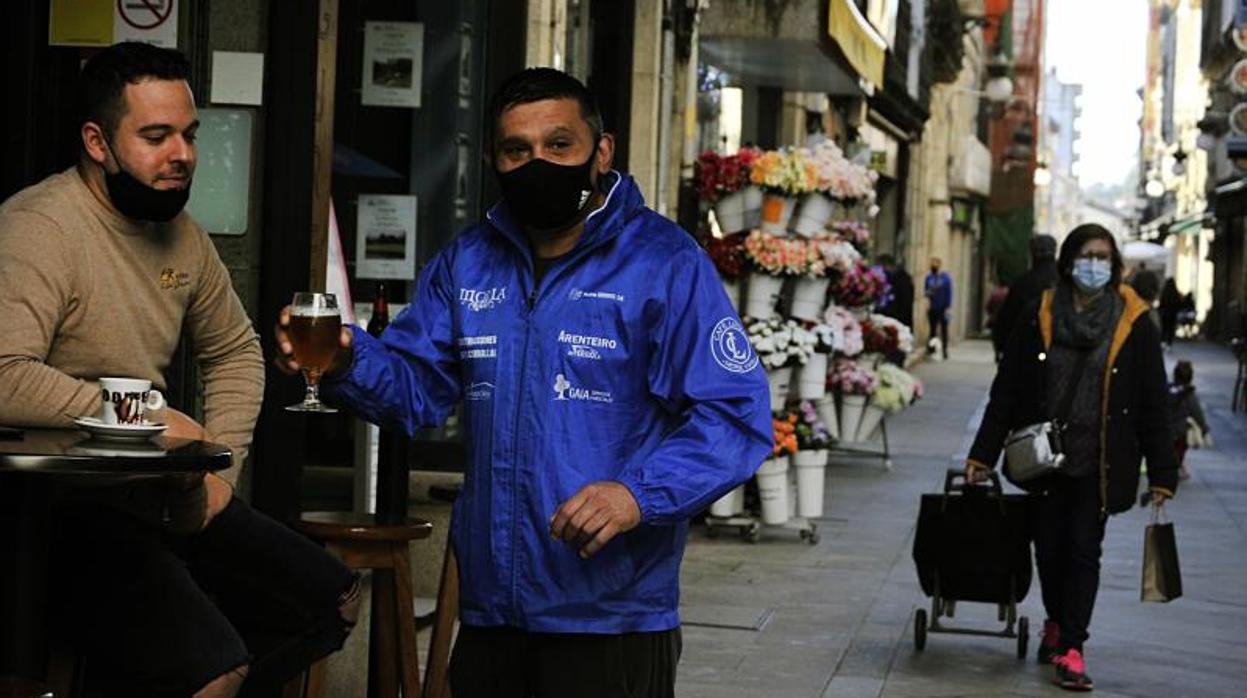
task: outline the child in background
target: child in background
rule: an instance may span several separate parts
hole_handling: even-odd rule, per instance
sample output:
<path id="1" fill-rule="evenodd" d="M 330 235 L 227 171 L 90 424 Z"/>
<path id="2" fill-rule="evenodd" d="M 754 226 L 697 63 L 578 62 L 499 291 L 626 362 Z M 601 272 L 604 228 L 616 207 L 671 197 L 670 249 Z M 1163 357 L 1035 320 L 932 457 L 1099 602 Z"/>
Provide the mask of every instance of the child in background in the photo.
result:
<path id="1" fill-rule="evenodd" d="M 1193 419 L 1206 438 L 1210 431 L 1193 384 L 1193 366 L 1188 360 L 1179 360 L 1173 370 L 1173 381 L 1169 386 L 1168 394 L 1171 434 L 1174 440 L 1176 459 L 1180 467 L 1179 477 L 1185 479 L 1189 477 L 1189 473 L 1185 466 L 1184 457 L 1189 445 L 1187 439 L 1188 419 Z"/>

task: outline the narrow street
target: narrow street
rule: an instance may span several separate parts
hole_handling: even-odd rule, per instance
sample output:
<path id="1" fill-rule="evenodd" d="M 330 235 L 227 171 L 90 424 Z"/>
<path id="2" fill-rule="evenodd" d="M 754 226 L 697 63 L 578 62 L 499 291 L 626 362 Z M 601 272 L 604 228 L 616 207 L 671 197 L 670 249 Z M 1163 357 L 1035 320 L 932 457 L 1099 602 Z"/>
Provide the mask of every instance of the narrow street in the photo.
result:
<path id="1" fill-rule="evenodd" d="M 792 531 L 764 530 L 761 542 L 753 545 L 725 532 L 711 540 L 702 529 L 691 535 L 683 572 L 684 651 L 676 692 L 683 698 L 709 697 L 1030 696 L 1062 694 L 1049 681 L 1052 669 L 1035 664 L 1034 651 L 1044 617 L 1036 579 L 1019 613 L 1030 617 L 1032 636 L 1027 660 L 1017 661 L 1015 640 L 930 634 L 924 653 L 913 649 L 913 611 L 931 605 L 919 588 L 911 552 L 920 494 L 941 488 L 946 467 L 959 465 L 977 422 L 994 369 L 987 342 L 957 344 L 949 362 L 921 364 L 917 372 L 927 386 L 926 398 L 888 424 L 895 467 L 886 472 L 879 460 L 836 458 L 828 472 L 826 516 L 818 522 L 821 543 L 810 547 Z M 1105 539 L 1101 587 L 1087 647 L 1088 668 L 1099 696 L 1241 696 L 1247 677 L 1247 586 L 1240 575 L 1247 561 L 1247 417 L 1228 411 L 1236 364 L 1227 349 L 1217 345 L 1178 343 L 1166 360 L 1189 359 L 1195 364 L 1196 383 L 1215 438 L 1215 447 L 1188 455 L 1192 475 L 1166 510 L 1176 525 L 1185 595 L 1169 605 L 1139 602 L 1143 528 L 1149 520 L 1149 510 L 1137 509 L 1112 519 Z M 986 629 L 999 629 L 994 606 L 961 604 L 954 623 Z"/>

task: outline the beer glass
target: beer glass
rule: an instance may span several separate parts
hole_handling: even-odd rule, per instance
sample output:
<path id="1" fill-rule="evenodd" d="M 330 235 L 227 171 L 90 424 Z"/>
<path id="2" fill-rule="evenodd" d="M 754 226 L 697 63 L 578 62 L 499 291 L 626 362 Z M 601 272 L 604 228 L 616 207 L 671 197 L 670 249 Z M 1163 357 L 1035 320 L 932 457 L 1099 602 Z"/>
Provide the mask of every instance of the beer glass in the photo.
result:
<path id="1" fill-rule="evenodd" d="M 300 366 L 306 383 L 305 399 L 300 403 L 285 408 L 290 411 L 333 413 L 338 411 L 324 404 L 319 400 L 318 387 L 320 377 L 329 368 L 338 349 L 341 324 L 340 314 L 336 298 L 331 294 L 300 292 L 295 294 L 292 304 L 288 335 L 293 349 L 294 358 Z"/>

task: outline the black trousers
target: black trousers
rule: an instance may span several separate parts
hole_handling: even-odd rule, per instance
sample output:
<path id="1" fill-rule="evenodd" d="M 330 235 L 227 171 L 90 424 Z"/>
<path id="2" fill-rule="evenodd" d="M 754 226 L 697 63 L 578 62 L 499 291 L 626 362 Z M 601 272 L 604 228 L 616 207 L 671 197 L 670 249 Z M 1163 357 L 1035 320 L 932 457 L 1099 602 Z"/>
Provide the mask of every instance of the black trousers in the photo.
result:
<path id="1" fill-rule="evenodd" d="M 188 536 L 175 535 L 133 515 L 110 506 L 72 499 L 57 506 L 52 557 L 54 597 L 64 603 L 52 613 L 56 632 L 72 641 L 85 656 L 87 681 L 92 695 L 121 696 L 187 696 L 222 674 L 249 664 L 243 696 L 277 696 L 281 685 L 320 658 L 341 647 L 350 629 L 339 614 L 340 598 L 354 590 L 355 574 L 322 548 L 235 498 L 202 532 Z"/>
<path id="2" fill-rule="evenodd" d="M 938 329 L 943 355 L 946 359 L 948 355 L 948 332 L 947 309 L 928 309 L 927 314 L 931 336 L 935 336 Z"/>
<path id="3" fill-rule="evenodd" d="M 509 627 L 484 628 L 464 625 L 460 629 L 450 664 L 451 693 L 458 698 L 673 698 L 676 668 L 682 648 L 680 628 L 667 631 L 608 635 L 533 633 Z"/>
<path id="4" fill-rule="evenodd" d="M 1048 619 L 1060 625 L 1060 645 L 1062 651 L 1072 648 L 1080 650 L 1089 636 L 1088 630 L 1098 589 L 1103 536 L 1105 531 L 1105 520 L 1100 516 L 1099 477 L 1095 473 L 1077 478 L 1058 477 L 1056 486 L 1046 494 L 1036 495 L 1034 505 L 1034 540 L 1043 601 Z"/>

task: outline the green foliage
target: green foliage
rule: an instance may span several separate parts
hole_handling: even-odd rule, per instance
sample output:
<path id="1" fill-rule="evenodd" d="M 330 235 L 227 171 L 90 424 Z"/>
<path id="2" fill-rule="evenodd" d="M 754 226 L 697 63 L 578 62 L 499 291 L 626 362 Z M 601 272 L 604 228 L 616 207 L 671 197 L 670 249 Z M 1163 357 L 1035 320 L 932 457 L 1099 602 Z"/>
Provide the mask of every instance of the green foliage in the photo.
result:
<path id="1" fill-rule="evenodd" d="M 1034 232 L 1034 211 L 1032 207 L 1025 207 L 1005 213 L 987 213 L 985 222 L 986 252 L 995 262 L 998 281 L 1006 284 L 1026 272 L 1029 266 L 1029 240 Z"/>

